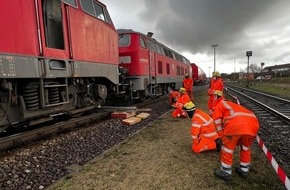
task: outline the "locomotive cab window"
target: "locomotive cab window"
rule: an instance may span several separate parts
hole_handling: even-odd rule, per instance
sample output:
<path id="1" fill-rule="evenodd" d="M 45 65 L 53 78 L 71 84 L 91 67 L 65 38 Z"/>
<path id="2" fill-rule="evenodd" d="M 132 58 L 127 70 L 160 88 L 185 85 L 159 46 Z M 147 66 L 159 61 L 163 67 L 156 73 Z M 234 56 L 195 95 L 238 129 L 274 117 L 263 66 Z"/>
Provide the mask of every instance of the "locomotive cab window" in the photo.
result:
<path id="1" fill-rule="evenodd" d="M 61 2 L 58 0 L 43 0 L 43 13 L 44 25 L 46 42 L 46 46 L 52 48 L 60 49 L 64 49 L 63 25 L 62 18 Z"/>
<path id="2" fill-rule="evenodd" d="M 106 21 L 106 18 L 104 12 L 103 7 L 98 4 L 94 2 L 93 5 L 94 3 L 95 15 L 98 19 L 102 19 L 100 20 Z"/>
<path id="3" fill-rule="evenodd" d="M 77 8 L 77 5 L 76 0 L 62 0 L 63 3 L 70 5 L 73 7 Z"/>
<path id="4" fill-rule="evenodd" d="M 93 4 L 91 0 L 81 0 L 80 3 L 81 1 L 81 6 L 84 11 L 85 12 L 93 16 L 95 16 L 95 14 Z"/>
<path id="5" fill-rule="evenodd" d="M 156 52 L 155 45 L 152 41 L 148 40 L 147 39 L 148 49 L 150 49 L 152 51 Z"/>
<path id="6" fill-rule="evenodd" d="M 103 21 L 105 21 L 109 23 L 111 23 L 111 20 L 108 13 L 104 7 L 96 2 L 95 2 L 91 0 L 80 0 L 81 6 L 84 11 L 85 12 Z"/>
<path id="7" fill-rule="evenodd" d="M 125 47 L 130 45 L 130 41 L 131 39 L 129 34 L 120 34 L 119 37 L 119 47 Z"/>
<path id="8" fill-rule="evenodd" d="M 157 53 L 162 54 L 163 54 L 160 46 L 156 44 L 155 44 L 157 52 Z"/>
<path id="9" fill-rule="evenodd" d="M 141 38 L 140 36 L 139 42 L 140 40 L 140 45 L 142 48 L 146 48 L 145 42 L 144 38 Z"/>

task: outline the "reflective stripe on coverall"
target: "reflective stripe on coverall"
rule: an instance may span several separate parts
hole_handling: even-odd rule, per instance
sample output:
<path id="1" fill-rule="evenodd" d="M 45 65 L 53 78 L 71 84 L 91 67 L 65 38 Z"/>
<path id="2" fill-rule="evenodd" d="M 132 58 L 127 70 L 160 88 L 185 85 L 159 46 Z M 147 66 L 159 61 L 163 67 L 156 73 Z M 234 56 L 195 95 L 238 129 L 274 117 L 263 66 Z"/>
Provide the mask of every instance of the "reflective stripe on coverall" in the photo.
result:
<path id="1" fill-rule="evenodd" d="M 222 145 L 220 156 L 221 162 L 221 169 L 227 173 L 231 174 L 231 169 L 233 158 L 233 153 L 237 145 L 241 145 L 240 154 L 240 167 L 244 172 L 248 172 L 250 164 L 251 158 L 251 154 L 250 147 L 259 129 L 259 123 L 256 117 L 253 113 L 242 106 L 229 101 L 222 100 L 216 107 L 214 111 L 213 118 L 219 137 L 221 137 Z"/>
<path id="2" fill-rule="evenodd" d="M 196 109 L 194 114 L 192 118 L 192 121 L 191 134 L 193 142 L 192 149 L 194 152 L 199 153 L 206 150 L 211 150 L 216 148 L 216 144 L 215 141 L 218 137 L 218 135 L 215 130 L 215 126 L 214 125 L 213 120 L 209 115 L 202 111 L 198 109 Z"/>

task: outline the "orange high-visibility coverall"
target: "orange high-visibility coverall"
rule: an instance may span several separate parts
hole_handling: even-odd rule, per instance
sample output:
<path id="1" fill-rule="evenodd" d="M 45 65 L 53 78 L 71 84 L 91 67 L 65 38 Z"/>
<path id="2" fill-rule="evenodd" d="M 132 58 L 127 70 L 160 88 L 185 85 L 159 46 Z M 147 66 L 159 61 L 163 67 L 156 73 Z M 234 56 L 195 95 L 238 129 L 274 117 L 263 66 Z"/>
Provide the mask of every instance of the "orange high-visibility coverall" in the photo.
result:
<path id="1" fill-rule="evenodd" d="M 183 81 L 183 86 L 186 90 L 186 92 L 191 100 L 193 101 L 193 82 L 192 78 L 186 77 L 188 78 L 184 78 Z"/>
<path id="2" fill-rule="evenodd" d="M 189 102 L 191 101 L 188 95 L 186 94 L 188 93 L 183 93 L 178 96 L 177 101 L 173 106 L 175 110 L 173 111 L 172 116 L 173 117 L 187 117 L 187 114 L 185 110 L 183 110 L 183 106 L 184 104 Z"/>
<path id="3" fill-rule="evenodd" d="M 212 81 L 211 84 L 211 85 L 208 91 L 209 100 L 208 101 L 208 109 L 211 114 L 212 110 L 212 106 L 214 99 L 214 91 L 219 90 L 219 91 L 223 91 L 223 86 L 224 88 L 223 81 L 221 78 L 217 78 L 217 79 Z"/>
<path id="4" fill-rule="evenodd" d="M 240 166 L 242 171 L 247 172 L 249 171 L 250 162 L 251 158 L 251 154 L 250 147 L 254 139 L 258 132 L 259 128 L 259 123 L 256 117 L 253 113 L 242 106 L 229 101 L 222 100 L 214 109 L 213 118 L 218 134 L 221 139 L 222 143 L 221 151 L 220 152 L 221 170 L 230 174 L 231 174 L 231 168 L 233 160 L 233 154 L 236 146 L 240 144 Z"/>
<path id="5" fill-rule="evenodd" d="M 170 91 L 169 98 L 169 104 L 172 105 L 176 102 L 179 95 L 179 92 L 177 91 Z"/>
<path id="6" fill-rule="evenodd" d="M 216 148 L 216 144 L 215 141 L 218 137 L 213 121 L 213 120 L 209 115 L 202 111 L 198 109 L 196 109 L 194 114 L 192 118 L 192 121 L 191 134 L 193 142 L 192 149 L 194 152 L 199 153 L 207 150 L 211 150 Z"/>

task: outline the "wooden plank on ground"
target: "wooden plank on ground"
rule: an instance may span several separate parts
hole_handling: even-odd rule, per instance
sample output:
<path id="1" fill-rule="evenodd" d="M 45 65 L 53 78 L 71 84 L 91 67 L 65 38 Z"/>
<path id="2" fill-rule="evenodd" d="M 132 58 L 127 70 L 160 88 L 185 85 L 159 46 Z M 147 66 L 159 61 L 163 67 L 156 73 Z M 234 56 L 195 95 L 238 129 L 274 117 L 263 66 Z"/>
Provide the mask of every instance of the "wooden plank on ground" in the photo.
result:
<path id="1" fill-rule="evenodd" d="M 135 116 L 135 112 L 120 112 L 116 111 L 112 113 L 111 114 L 111 118 L 116 118 L 125 119 Z"/>
<path id="2" fill-rule="evenodd" d="M 143 112 L 139 114 L 135 117 L 137 117 L 143 119 L 145 119 L 151 115 L 148 113 Z"/>
<path id="3" fill-rule="evenodd" d="M 122 120 L 122 123 L 126 125 L 132 125 L 137 123 L 141 121 L 141 118 L 135 117 L 130 117 L 130 118 Z"/>

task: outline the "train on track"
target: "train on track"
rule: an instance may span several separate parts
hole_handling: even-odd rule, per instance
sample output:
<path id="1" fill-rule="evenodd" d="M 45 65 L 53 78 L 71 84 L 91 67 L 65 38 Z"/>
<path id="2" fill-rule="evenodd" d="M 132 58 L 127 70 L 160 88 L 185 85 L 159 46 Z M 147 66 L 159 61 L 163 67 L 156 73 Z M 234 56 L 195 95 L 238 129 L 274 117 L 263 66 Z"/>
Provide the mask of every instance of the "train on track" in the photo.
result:
<path id="1" fill-rule="evenodd" d="M 157 96 L 165 93 L 172 89 L 180 88 L 185 73 L 192 74 L 190 63 L 185 57 L 152 38 L 152 33 L 144 34 L 130 30 L 116 30 L 105 5 L 96 0 L 14 0 L 12 1 L 2 1 L 0 8 L 0 22 L 2 26 L 0 32 L 0 133 L 5 131 L 9 127 L 18 128 L 24 126 L 31 126 L 55 119 L 63 115 L 74 116 L 103 105 L 113 105 L 117 102 L 131 102 Z"/>
<path id="2" fill-rule="evenodd" d="M 194 85 L 201 85 L 206 83 L 207 78 L 205 72 L 199 67 L 194 63 L 189 64 L 191 65 L 192 71 L 192 78 L 194 82 Z"/>

